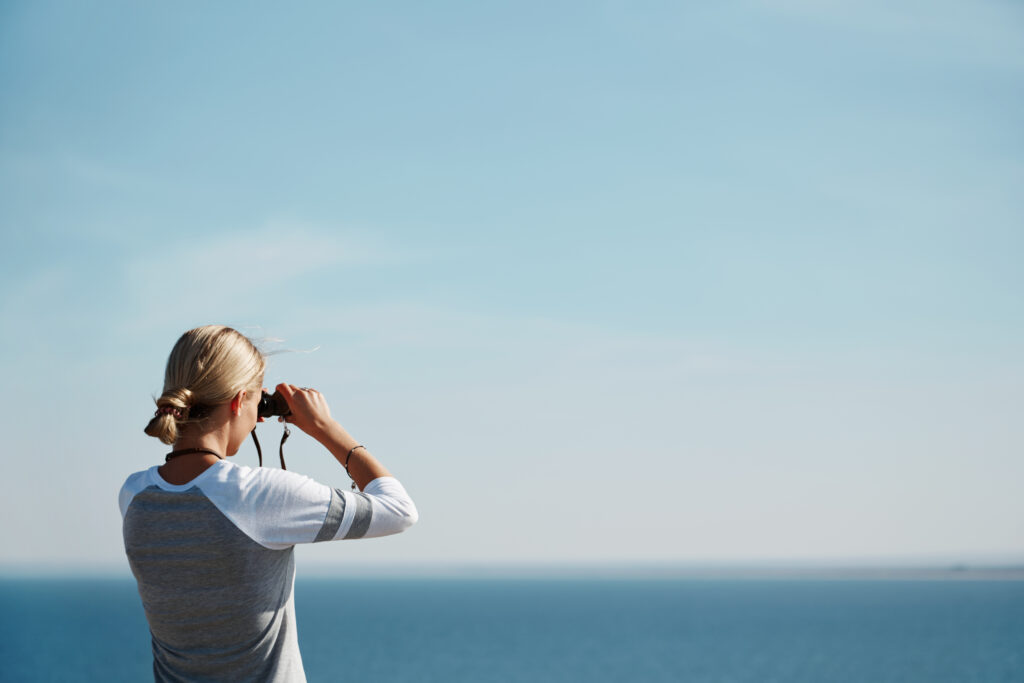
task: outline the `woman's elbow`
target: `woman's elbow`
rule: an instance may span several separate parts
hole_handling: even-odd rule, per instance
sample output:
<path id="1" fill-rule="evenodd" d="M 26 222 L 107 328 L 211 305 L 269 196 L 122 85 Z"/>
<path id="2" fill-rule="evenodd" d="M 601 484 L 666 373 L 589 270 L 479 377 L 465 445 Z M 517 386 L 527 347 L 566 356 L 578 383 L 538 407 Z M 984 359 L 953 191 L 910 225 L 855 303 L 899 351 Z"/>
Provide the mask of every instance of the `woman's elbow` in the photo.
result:
<path id="1" fill-rule="evenodd" d="M 410 501 L 403 511 L 402 511 L 400 521 L 401 527 L 400 531 L 404 531 L 415 524 L 419 521 L 419 515 L 418 510 L 415 505 Z"/>
<path id="2" fill-rule="evenodd" d="M 386 535 L 401 533 L 416 523 L 419 519 L 419 514 L 417 508 L 411 499 L 407 499 L 401 500 L 390 499 L 385 505 L 387 512 L 387 531 L 381 530 Z"/>

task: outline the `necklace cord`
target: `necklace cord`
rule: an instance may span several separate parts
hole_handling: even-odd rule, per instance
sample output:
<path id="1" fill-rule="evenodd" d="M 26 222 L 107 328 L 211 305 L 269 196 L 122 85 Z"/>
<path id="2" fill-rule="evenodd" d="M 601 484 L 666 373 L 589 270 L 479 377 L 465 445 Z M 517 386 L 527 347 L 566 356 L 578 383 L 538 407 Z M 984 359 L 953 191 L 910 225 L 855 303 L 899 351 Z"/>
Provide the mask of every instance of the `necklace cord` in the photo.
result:
<path id="1" fill-rule="evenodd" d="M 202 453 L 211 454 L 215 456 L 219 459 L 223 460 L 223 456 L 212 450 L 204 448 L 189 448 L 187 449 L 182 449 L 173 451 L 165 455 L 165 462 L 169 461 L 173 458 L 184 455 L 196 453 Z"/>

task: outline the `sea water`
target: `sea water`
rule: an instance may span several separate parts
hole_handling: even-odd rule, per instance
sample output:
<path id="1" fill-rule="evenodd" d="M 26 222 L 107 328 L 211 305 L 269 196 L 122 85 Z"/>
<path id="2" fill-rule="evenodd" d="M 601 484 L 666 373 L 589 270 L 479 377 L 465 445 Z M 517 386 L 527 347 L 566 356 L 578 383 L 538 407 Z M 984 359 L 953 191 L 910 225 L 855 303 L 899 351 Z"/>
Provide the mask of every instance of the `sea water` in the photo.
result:
<path id="1" fill-rule="evenodd" d="M 300 647 L 309 681 L 538 682 L 550 681 L 625 682 L 670 681 L 733 683 L 808 682 L 820 683 L 951 682 L 1024 682 L 1024 581 L 593 580 L 403 579 L 375 580 L 300 578 L 295 585 Z M 144 615 L 132 579 L 0 579 L 0 681 L 151 681 L 150 643 Z"/>

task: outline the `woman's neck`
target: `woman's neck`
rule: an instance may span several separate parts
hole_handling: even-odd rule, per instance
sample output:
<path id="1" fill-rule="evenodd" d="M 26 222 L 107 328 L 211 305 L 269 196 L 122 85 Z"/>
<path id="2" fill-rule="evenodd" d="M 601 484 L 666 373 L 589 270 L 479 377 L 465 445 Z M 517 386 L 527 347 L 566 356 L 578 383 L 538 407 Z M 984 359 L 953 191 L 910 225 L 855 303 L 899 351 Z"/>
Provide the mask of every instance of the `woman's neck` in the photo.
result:
<path id="1" fill-rule="evenodd" d="M 171 452 L 185 451 L 197 448 L 197 452 L 180 454 L 170 459 L 163 465 L 158 468 L 158 472 L 162 478 L 170 484 L 177 485 L 187 484 L 223 458 L 227 456 L 228 441 L 226 434 L 219 434 L 215 432 L 208 432 L 198 435 L 184 435 L 175 442 Z M 201 451 L 212 451 L 212 453 Z"/>
<path id="2" fill-rule="evenodd" d="M 180 438 L 174 443 L 172 452 L 194 449 L 200 449 L 212 451 L 223 458 L 227 456 L 228 442 L 226 435 L 211 433 L 205 433 L 194 437 L 185 435 Z"/>

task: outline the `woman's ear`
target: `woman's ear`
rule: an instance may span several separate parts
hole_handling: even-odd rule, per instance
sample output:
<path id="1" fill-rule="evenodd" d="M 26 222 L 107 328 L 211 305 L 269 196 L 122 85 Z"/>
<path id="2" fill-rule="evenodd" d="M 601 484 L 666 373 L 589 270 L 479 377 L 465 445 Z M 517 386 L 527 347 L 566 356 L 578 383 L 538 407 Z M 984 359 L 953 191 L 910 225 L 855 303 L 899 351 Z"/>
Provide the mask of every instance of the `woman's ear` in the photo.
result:
<path id="1" fill-rule="evenodd" d="M 236 416 L 241 415 L 241 408 L 247 392 L 243 390 L 237 393 L 232 399 L 230 405 L 231 413 Z"/>

